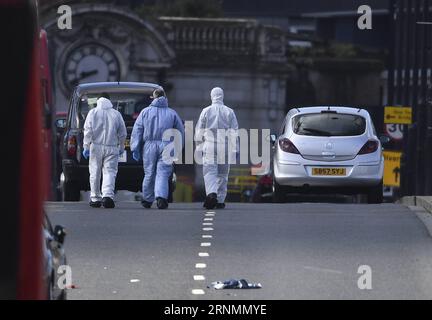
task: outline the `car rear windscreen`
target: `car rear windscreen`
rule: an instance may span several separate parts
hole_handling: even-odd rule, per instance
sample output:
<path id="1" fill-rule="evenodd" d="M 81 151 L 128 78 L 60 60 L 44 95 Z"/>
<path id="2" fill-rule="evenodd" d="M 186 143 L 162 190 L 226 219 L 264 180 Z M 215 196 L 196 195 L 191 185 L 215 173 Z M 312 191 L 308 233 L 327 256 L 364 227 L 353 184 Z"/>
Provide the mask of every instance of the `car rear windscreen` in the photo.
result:
<path id="1" fill-rule="evenodd" d="M 350 114 L 345 114 L 329 112 L 327 113 L 318 113 L 299 115 L 293 118 L 293 132 L 299 135 L 316 136 L 355 136 L 363 134 L 366 128 L 366 120 L 362 116 Z"/>
<path id="2" fill-rule="evenodd" d="M 109 93 L 109 99 L 113 105 L 113 108 L 119 111 L 122 115 L 125 122 L 127 126 L 132 126 L 142 109 L 150 105 L 152 101 L 150 97 L 151 93 L 150 91 L 149 94 L 143 93 Z M 101 97 L 103 93 L 89 93 L 81 96 L 78 109 L 78 113 L 80 118 L 80 124 L 84 125 L 83 124 L 88 113 L 92 109 L 96 107 L 97 99 Z"/>

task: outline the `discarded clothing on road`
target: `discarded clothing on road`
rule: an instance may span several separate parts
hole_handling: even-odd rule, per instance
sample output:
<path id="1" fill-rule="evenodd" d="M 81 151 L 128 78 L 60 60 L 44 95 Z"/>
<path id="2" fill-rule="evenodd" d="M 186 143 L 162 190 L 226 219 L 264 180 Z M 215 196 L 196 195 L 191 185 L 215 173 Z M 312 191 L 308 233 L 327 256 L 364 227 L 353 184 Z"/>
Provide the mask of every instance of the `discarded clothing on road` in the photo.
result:
<path id="1" fill-rule="evenodd" d="M 231 280 L 224 281 L 220 281 L 212 282 L 211 285 L 214 289 L 218 290 L 223 289 L 258 289 L 263 287 L 260 283 L 249 283 L 247 280 L 243 279 L 238 280 L 234 279 L 229 279 Z"/>

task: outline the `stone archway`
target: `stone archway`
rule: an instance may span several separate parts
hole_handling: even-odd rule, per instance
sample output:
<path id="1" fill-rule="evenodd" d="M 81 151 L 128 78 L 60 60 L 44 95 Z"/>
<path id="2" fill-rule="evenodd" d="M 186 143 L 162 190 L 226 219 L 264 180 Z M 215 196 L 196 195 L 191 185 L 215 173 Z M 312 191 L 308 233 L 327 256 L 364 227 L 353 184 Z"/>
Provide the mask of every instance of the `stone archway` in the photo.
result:
<path id="1" fill-rule="evenodd" d="M 53 73 L 55 84 L 55 93 L 57 110 L 65 110 L 67 106 L 67 101 L 75 85 L 79 83 L 101 81 L 127 81 L 158 82 L 161 73 L 172 65 L 175 58 L 175 53 L 162 35 L 149 23 L 143 20 L 131 12 L 121 8 L 99 4 L 85 4 L 75 5 L 71 4 L 72 12 L 72 30 L 60 30 L 57 25 L 57 6 L 42 9 L 41 24 L 48 34 Z"/>

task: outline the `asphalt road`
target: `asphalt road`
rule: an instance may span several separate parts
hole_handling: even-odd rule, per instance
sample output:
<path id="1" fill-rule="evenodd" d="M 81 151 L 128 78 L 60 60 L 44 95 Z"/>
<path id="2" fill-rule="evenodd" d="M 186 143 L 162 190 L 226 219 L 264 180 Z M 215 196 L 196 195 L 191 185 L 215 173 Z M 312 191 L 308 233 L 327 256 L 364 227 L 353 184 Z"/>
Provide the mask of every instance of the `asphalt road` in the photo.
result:
<path id="1" fill-rule="evenodd" d="M 87 203 L 48 203 L 46 207 L 53 224 L 60 224 L 67 227 L 66 250 L 75 289 L 68 290 L 68 299 L 300 299 L 432 299 L 432 240 L 425 225 L 409 207 L 393 204 L 372 205 L 337 203 L 237 204 L 228 204 L 227 209 L 208 214 L 199 204 L 172 204 L 166 212 L 155 209 L 145 210 L 136 201 L 121 201 L 114 210 L 88 208 Z M 216 290 L 208 287 L 212 281 L 225 280 L 233 278 L 242 278 L 262 284 L 262 289 L 250 290 Z M 370 266 L 372 273 L 372 290 L 360 290 L 357 285 L 360 275 L 357 268 L 362 265 Z M 209 254 L 201 257 L 199 253 Z"/>

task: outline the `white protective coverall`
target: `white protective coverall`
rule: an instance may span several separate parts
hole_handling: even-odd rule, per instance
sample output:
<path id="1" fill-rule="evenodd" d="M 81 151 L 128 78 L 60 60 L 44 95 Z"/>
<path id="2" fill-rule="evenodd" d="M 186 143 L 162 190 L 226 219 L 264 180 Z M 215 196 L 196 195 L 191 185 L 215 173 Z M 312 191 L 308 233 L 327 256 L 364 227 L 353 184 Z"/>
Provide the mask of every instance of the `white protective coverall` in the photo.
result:
<path id="1" fill-rule="evenodd" d="M 236 116 L 232 109 L 224 105 L 224 93 L 221 88 L 217 87 L 211 90 L 211 96 L 212 104 L 202 111 L 196 126 L 195 137 L 195 141 L 197 141 L 197 148 L 202 148 L 203 154 L 203 172 L 206 194 L 216 193 L 217 197 L 218 203 L 224 203 L 227 193 L 227 186 L 230 164 L 235 162 L 236 155 L 239 151 L 238 138 L 237 139 L 238 129 L 238 124 Z M 220 129 L 226 130 L 222 132 Z"/>
<path id="2" fill-rule="evenodd" d="M 107 99 L 102 97 L 97 100 L 97 106 L 88 113 L 84 126 L 84 142 L 83 140 L 84 149 L 90 150 L 89 167 L 91 195 L 91 201 L 101 201 L 102 197 L 114 198 L 115 181 L 118 169 L 118 160 L 120 151 L 124 151 L 127 134 L 125 123 L 120 112 L 114 109 L 112 103 Z M 103 175 L 102 188 L 102 195 L 100 189 L 101 171 Z"/>

